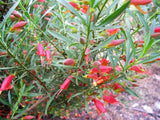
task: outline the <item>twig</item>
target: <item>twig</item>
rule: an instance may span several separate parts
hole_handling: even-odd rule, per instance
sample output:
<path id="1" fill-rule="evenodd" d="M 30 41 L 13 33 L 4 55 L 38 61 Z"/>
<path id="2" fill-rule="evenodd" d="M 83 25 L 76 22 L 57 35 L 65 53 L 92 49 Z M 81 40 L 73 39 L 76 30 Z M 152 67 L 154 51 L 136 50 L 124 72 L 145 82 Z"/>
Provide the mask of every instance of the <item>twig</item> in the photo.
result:
<path id="1" fill-rule="evenodd" d="M 42 79 L 40 79 L 30 71 L 17 59 L 7 46 L 2 43 L 2 41 L 0 41 L 0 44 L 6 51 L 7 49 L 7 53 L 17 62 L 18 62 L 19 65 L 25 70 L 33 77 L 36 78 L 36 81 L 37 79 L 41 86 L 42 85 L 46 91 L 48 91 L 48 90 L 44 82 L 42 81 L 40 80 Z"/>
<path id="2" fill-rule="evenodd" d="M 23 113 L 31 111 L 33 109 L 43 102 L 47 100 L 49 97 L 48 95 L 39 100 L 34 104 L 30 107 L 26 109 Z M 22 113 L 18 118 L 22 117 L 23 115 Z M 18 119 L 15 117 L 17 116 L 13 117 L 13 119 Z"/>
<path id="3" fill-rule="evenodd" d="M 7 74 L 9 75 L 10 73 L 9 74 L 8 70 L 4 70 L 6 73 Z M 3 67 L 6 67 L 1 63 L 0 65 Z"/>

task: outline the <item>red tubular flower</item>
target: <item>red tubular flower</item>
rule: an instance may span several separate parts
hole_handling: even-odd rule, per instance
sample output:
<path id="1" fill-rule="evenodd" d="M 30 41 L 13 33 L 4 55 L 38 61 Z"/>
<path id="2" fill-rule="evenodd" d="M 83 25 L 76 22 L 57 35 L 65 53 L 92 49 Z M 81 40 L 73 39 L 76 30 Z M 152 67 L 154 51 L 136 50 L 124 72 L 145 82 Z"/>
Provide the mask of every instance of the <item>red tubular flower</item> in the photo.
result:
<path id="1" fill-rule="evenodd" d="M 74 79 L 73 78 L 73 76 L 69 76 L 69 79 L 68 77 L 60 87 L 60 89 L 64 90 L 68 90 L 67 89 L 71 81 L 70 78 Z"/>
<path id="2" fill-rule="evenodd" d="M 41 57 L 41 63 L 43 67 L 43 62 L 44 50 L 42 44 L 38 44 L 37 49 L 37 55 L 40 55 Z"/>
<path id="3" fill-rule="evenodd" d="M 49 49 L 48 48 L 45 52 L 46 60 L 48 61 L 48 65 L 51 65 L 51 59 L 52 61 L 51 54 L 51 53 Z"/>
<path id="4" fill-rule="evenodd" d="M 68 87 L 71 81 L 72 78 L 73 80 L 73 75 L 71 75 L 70 77 L 69 75 L 69 79 L 68 77 L 60 87 L 60 91 L 58 92 L 57 96 L 58 98 L 59 94 L 63 91 L 61 90 L 67 90 Z M 71 79 L 70 80 L 70 78 L 71 78 Z"/>
<path id="5" fill-rule="evenodd" d="M 90 58 L 90 54 L 88 54 L 90 51 L 88 47 L 85 52 L 85 60 L 87 67 L 88 65 L 88 63 Z"/>
<path id="6" fill-rule="evenodd" d="M 75 64 L 74 60 L 72 59 L 65 59 L 63 63 L 65 65 L 70 66 L 74 66 Z"/>
<path id="7" fill-rule="evenodd" d="M 152 0 L 131 0 L 131 3 L 129 4 L 138 5 L 146 5 L 152 2 Z"/>
<path id="8" fill-rule="evenodd" d="M 148 13 L 148 11 L 146 12 L 142 10 L 139 6 L 140 5 L 146 5 L 152 2 L 152 0 L 131 0 L 131 3 L 130 4 L 134 5 L 140 12 L 144 14 Z"/>
<path id="9" fill-rule="evenodd" d="M 12 27 L 11 31 L 13 31 L 23 28 L 28 22 L 25 21 L 21 21 L 17 23 Z"/>
<path id="10" fill-rule="evenodd" d="M 160 27 L 156 27 L 154 31 L 156 33 L 160 33 Z"/>
<path id="11" fill-rule="evenodd" d="M 110 78 L 109 74 L 108 76 L 99 77 L 99 78 L 94 80 L 93 85 L 94 86 L 100 85 L 101 84 L 108 80 Z"/>
<path id="12" fill-rule="evenodd" d="M 104 73 L 108 73 L 108 74 L 112 72 L 110 71 L 114 68 L 107 66 L 100 66 L 99 69 L 97 68 L 96 67 L 91 70 L 91 74 L 96 73 L 101 73 L 99 72 Z M 99 70 L 100 68 L 100 72 Z"/>
<path id="13" fill-rule="evenodd" d="M 89 6 L 87 5 L 82 5 L 82 8 L 80 9 L 84 14 L 88 14 L 87 13 Z"/>
<path id="14" fill-rule="evenodd" d="M 43 114 L 40 112 L 38 112 L 38 116 L 37 120 L 42 120 L 41 115 Z"/>
<path id="15" fill-rule="evenodd" d="M 87 78 L 91 78 L 95 80 L 98 79 L 97 73 L 92 73 L 94 74 L 89 74 L 85 77 Z"/>
<path id="16" fill-rule="evenodd" d="M 129 69 L 135 71 L 137 73 L 135 74 L 140 73 L 145 73 L 152 74 L 150 73 L 143 68 L 144 67 L 138 66 L 133 66 Z"/>
<path id="17" fill-rule="evenodd" d="M 10 85 L 12 81 L 12 79 L 16 76 L 13 74 L 11 75 L 10 75 L 4 79 L 4 80 L 1 86 L 0 90 L 0 94 L 3 92 L 1 91 L 12 89 L 12 87 L 14 86 Z"/>
<path id="18" fill-rule="evenodd" d="M 153 38 L 159 37 L 160 36 L 160 32 L 156 32 L 158 33 L 154 33 L 150 36 Z"/>
<path id="19" fill-rule="evenodd" d="M 111 36 L 119 32 L 119 28 L 115 28 L 117 29 L 110 29 L 106 30 L 107 34 L 110 36 Z"/>
<path id="20" fill-rule="evenodd" d="M 97 99 L 93 99 L 93 101 L 97 109 L 98 114 L 101 115 L 99 114 L 107 112 L 104 107 L 103 103 L 102 103 Z"/>
<path id="21" fill-rule="evenodd" d="M 37 55 L 44 56 L 44 50 L 42 44 L 38 44 L 37 49 Z"/>
<path id="22" fill-rule="evenodd" d="M 35 116 L 30 115 L 26 115 L 28 116 L 23 117 L 23 120 L 29 120 L 35 118 Z"/>
<path id="23" fill-rule="evenodd" d="M 69 4 L 77 10 L 81 10 L 80 9 L 79 5 L 73 2 L 69 2 Z"/>
<path id="24" fill-rule="evenodd" d="M 107 95 L 103 95 L 103 100 L 108 103 L 113 104 L 118 104 L 118 102 L 112 95 L 108 96 Z"/>
<path id="25" fill-rule="evenodd" d="M 127 40 L 124 39 L 117 39 L 119 40 L 114 40 L 105 46 L 105 48 L 108 48 L 116 46 L 123 43 L 123 42 Z"/>

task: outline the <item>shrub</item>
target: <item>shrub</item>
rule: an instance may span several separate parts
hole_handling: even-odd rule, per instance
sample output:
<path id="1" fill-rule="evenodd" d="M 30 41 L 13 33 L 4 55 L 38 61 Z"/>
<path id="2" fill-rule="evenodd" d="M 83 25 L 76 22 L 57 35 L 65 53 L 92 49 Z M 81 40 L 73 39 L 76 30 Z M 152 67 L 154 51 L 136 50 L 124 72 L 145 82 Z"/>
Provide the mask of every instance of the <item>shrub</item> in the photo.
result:
<path id="1" fill-rule="evenodd" d="M 142 6 L 135 5 L 133 1 L 107 0 L 77 0 L 73 1 L 59 0 L 17 1 L 17 2 L 9 0 L 14 3 L 10 8 L 0 25 L 0 43 L 1 73 L 0 77 L 4 79 L 8 76 L 14 74 L 15 77 L 12 81 L 13 89 L 1 89 L 2 93 L 0 97 L 0 102 L 10 107 L 10 113 L 8 113 L 8 118 L 15 119 L 26 117 L 31 119 L 35 116 L 40 119 L 43 115 L 52 114 L 53 116 L 64 116 L 66 115 L 65 111 L 70 111 L 76 108 L 80 109 L 84 106 L 88 111 L 88 102 L 93 101 L 99 112 L 105 114 L 104 102 L 112 104 L 119 104 L 118 96 L 119 96 L 121 92 L 127 92 L 137 97 L 137 95 L 132 88 L 136 86 L 131 79 L 133 75 L 141 73 L 147 74 L 150 72 L 143 68 L 142 64 L 158 61 L 160 57 L 159 50 L 154 48 L 159 42 L 158 38 L 160 34 L 154 26 L 160 26 L 159 18 L 159 7 L 157 7 L 151 12 L 151 1 Z M 130 5 L 134 5 L 138 8 L 141 8 L 139 13 L 138 9 L 132 9 Z M 148 9 L 148 12 L 142 12 L 142 9 Z M 31 112 L 34 108 L 36 112 Z"/>

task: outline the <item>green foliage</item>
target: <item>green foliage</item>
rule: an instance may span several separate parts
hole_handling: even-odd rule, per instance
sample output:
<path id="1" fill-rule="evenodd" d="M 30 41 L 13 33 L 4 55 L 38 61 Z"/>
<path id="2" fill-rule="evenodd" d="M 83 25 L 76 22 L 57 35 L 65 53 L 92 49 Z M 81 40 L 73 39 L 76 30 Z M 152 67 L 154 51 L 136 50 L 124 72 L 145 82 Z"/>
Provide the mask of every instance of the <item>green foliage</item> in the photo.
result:
<path id="1" fill-rule="evenodd" d="M 65 116 L 65 111 L 84 107 L 89 112 L 89 102 L 96 98 L 103 99 L 103 95 L 106 90 L 115 95 L 120 95 L 121 92 L 127 92 L 133 96 L 139 97 L 132 89 L 132 80 L 127 80 L 136 73 L 148 73 L 142 68 L 140 68 L 138 64 L 154 63 L 160 59 L 159 48 L 160 41 L 159 36 L 153 38 L 152 36 L 156 27 L 160 27 L 160 11 L 158 0 L 153 3 L 157 5 L 152 12 L 145 15 L 136 10 L 132 10 L 130 6 L 130 1 L 112 0 L 74 0 L 77 6 L 72 5 L 69 0 L 45 0 L 45 2 L 39 2 L 38 0 L 20 1 L 10 0 L 10 3 L 2 3 L 11 6 L 0 25 L 0 78 L 4 79 L 11 74 L 15 74 L 15 77 L 12 81 L 13 88 L 11 89 L 3 90 L 0 99 L 1 103 L 10 107 L 12 114 L 10 115 L 11 119 L 19 119 L 26 115 L 31 114 L 32 109 L 36 109 L 33 115 L 38 117 L 38 112 L 42 113 L 42 116 L 49 114 L 56 116 Z M 38 50 L 38 44 L 42 45 L 45 51 L 50 50 L 51 54 L 51 58 L 47 57 L 47 54 L 41 55 Z M 25 21 L 28 23 L 24 26 L 20 26 L 14 31 L 12 31 L 13 26 L 20 21 Z M 63 61 L 68 58 L 74 60 L 74 65 L 64 65 Z M 113 40 L 124 39 L 126 40 L 121 43 L 113 43 Z M 66 90 L 64 89 L 64 82 L 69 78 L 69 82 Z M 85 44 L 81 44 L 79 40 L 82 36 L 85 40 Z M 20 13 L 20 18 L 12 12 L 16 10 Z M 136 66 L 136 71 L 131 67 Z M 151 5 L 147 5 L 145 7 L 147 8 Z M 14 18 L 10 17 L 14 14 Z M 140 46 L 143 39 L 144 41 Z"/>

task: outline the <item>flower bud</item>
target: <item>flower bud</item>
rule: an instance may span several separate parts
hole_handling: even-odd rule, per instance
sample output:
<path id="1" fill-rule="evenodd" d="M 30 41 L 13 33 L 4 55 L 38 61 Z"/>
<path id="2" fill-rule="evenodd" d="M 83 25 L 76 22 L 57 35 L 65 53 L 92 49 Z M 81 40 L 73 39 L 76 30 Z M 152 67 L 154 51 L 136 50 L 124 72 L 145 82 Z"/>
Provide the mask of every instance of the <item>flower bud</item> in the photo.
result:
<path id="1" fill-rule="evenodd" d="M 18 11 L 14 10 L 12 13 L 15 17 L 20 18 L 22 17 L 20 13 Z"/>
<path id="2" fill-rule="evenodd" d="M 14 19 L 16 17 L 14 15 L 10 15 L 10 19 Z"/>
<path id="3" fill-rule="evenodd" d="M 160 36 L 160 32 L 156 32 L 158 33 L 154 33 L 150 36 L 153 38 L 159 37 Z"/>
<path id="4" fill-rule="evenodd" d="M 75 64 L 74 60 L 70 59 L 65 59 L 67 60 L 64 60 L 63 64 L 69 66 L 74 66 Z"/>
<path id="5" fill-rule="evenodd" d="M 85 44 L 86 42 L 85 38 L 81 37 L 80 36 L 80 40 L 79 40 L 81 44 Z"/>
<path id="6" fill-rule="evenodd" d="M 21 21 L 17 23 L 12 27 L 11 31 L 14 31 L 22 28 L 28 23 L 25 21 Z"/>
<path id="7" fill-rule="evenodd" d="M 105 48 L 108 48 L 116 46 L 123 43 L 123 42 L 127 40 L 124 39 L 117 39 L 119 40 L 114 40 L 105 46 Z"/>
<path id="8" fill-rule="evenodd" d="M 26 50 L 23 50 L 24 58 L 26 56 L 27 52 Z"/>

